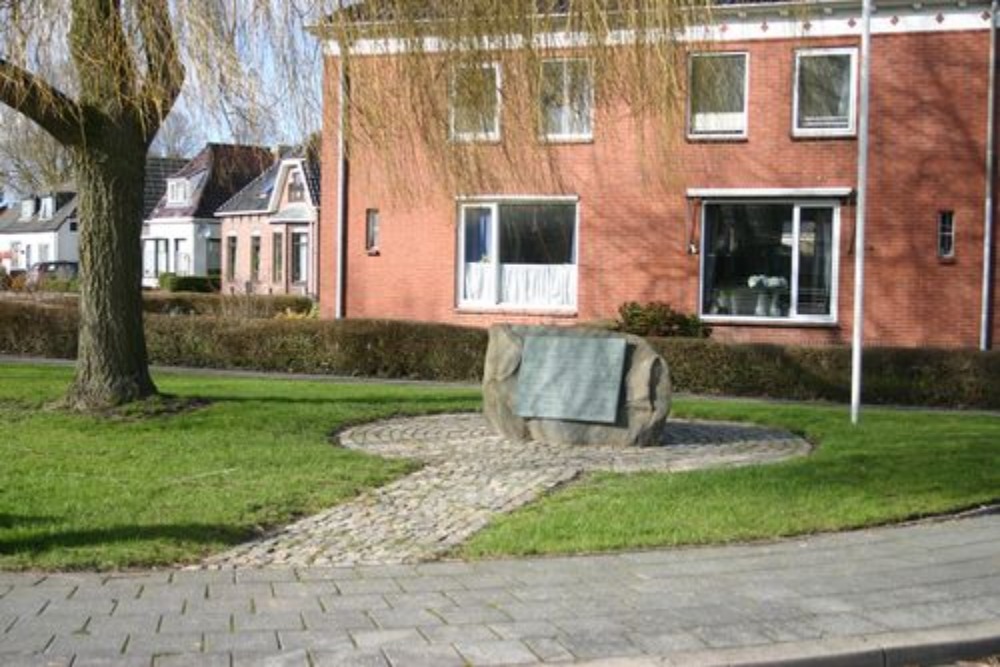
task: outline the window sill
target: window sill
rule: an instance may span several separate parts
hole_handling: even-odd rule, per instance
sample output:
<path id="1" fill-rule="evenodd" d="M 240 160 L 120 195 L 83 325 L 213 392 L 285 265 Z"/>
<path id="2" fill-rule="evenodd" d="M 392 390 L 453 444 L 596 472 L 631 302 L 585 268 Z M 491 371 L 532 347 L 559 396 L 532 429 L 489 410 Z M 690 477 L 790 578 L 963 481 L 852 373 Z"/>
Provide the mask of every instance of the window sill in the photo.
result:
<path id="1" fill-rule="evenodd" d="M 376 247 L 372 248 L 366 249 L 366 255 L 370 257 L 376 257 L 381 255 L 380 250 Z"/>
<path id="2" fill-rule="evenodd" d="M 689 143 L 747 143 L 749 138 L 747 133 L 727 135 L 697 134 L 688 133 L 686 138 Z"/>
<path id="3" fill-rule="evenodd" d="M 744 316 L 732 316 L 702 315 L 701 320 L 708 324 L 726 326 L 746 326 L 792 328 L 835 328 L 839 325 L 835 318 L 821 319 L 799 319 Z"/>
<path id="4" fill-rule="evenodd" d="M 952 265 L 956 264 L 956 257 L 952 256 L 953 257 L 938 257 L 938 263 L 942 265 Z"/>
<path id="5" fill-rule="evenodd" d="M 453 135 L 449 137 L 450 142 L 456 144 L 472 144 L 499 145 L 501 142 L 501 138 L 499 134 L 495 135 Z"/>
<path id="6" fill-rule="evenodd" d="M 544 145 L 557 145 L 591 144 L 595 143 L 593 135 L 568 136 L 545 136 L 539 137 L 539 142 Z"/>
<path id="7" fill-rule="evenodd" d="M 858 133 L 854 130 L 813 131 L 794 129 L 791 136 L 793 140 L 811 140 L 834 139 L 856 139 Z"/>
<path id="8" fill-rule="evenodd" d="M 540 316 L 572 319 L 578 316 L 577 308 L 558 308 L 502 306 L 492 306 L 460 305 L 454 311 L 459 315 L 500 315 L 523 316 Z"/>

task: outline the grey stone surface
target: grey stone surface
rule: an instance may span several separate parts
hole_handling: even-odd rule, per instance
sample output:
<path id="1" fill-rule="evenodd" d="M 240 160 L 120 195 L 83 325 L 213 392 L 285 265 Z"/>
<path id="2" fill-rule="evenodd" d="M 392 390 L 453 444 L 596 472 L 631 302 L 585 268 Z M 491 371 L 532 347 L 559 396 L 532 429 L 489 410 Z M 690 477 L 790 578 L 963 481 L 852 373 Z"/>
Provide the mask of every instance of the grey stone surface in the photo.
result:
<path id="1" fill-rule="evenodd" d="M 666 363 L 645 340 L 639 337 L 598 330 L 502 325 L 494 325 L 490 330 L 483 377 L 483 404 L 485 417 L 498 433 L 513 440 L 530 440 L 560 444 L 649 445 L 660 441 L 670 406 L 670 380 Z M 598 376 L 613 382 L 612 360 L 596 352 L 586 353 L 588 345 L 594 346 L 593 340 L 625 341 L 623 377 L 620 382 L 601 391 L 598 386 Z M 536 344 L 539 339 L 548 341 L 557 338 L 580 342 L 580 369 L 573 371 L 569 363 L 554 364 L 552 372 L 536 372 L 537 368 L 550 369 L 535 356 L 549 352 L 565 363 L 566 348 L 573 348 L 573 342 Z M 566 402 L 562 410 L 565 418 L 548 417 L 560 413 L 552 407 L 562 399 Z M 613 418 L 608 424 L 608 398 L 615 395 Z M 520 382 L 522 369 L 531 377 L 531 388 Z M 525 399 L 520 395 L 524 390 L 532 393 Z"/>
<path id="2" fill-rule="evenodd" d="M 547 663 L 594 661 L 617 665 L 705 665 L 802 659 L 819 665 L 910 664 L 1000 651 L 1000 514 L 976 518 L 731 547 L 662 550 L 583 557 L 443 563 L 439 566 L 357 566 L 345 569 L 286 568 L 284 583 L 315 581 L 324 608 L 300 613 L 309 630 L 282 630 L 299 616 L 282 612 L 234 615 L 235 632 L 215 632 L 218 611 L 192 606 L 184 611 L 185 625 L 161 625 L 132 612 L 91 618 L 84 633 L 35 613 L 23 616 L 6 608 L 7 598 L 44 606 L 70 595 L 58 580 L 38 587 L 38 574 L 4 575 L 11 589 L 0 601 L 0 613 L 16 620 L 0 632 L 0 665 L 236 665 L 386 665 L 515 664 L 524 661 Z M 259 594 L 260 577 L 233 577 L 233 570 L 200 570 L 197 585 L 188 577 L 165 578 L 143 590 L 164 609 L 146 608 L 156 618 L 170 619 L 175 605 L 225 586 L 246 586 L 248 600 Z M 76 574 L 78 590 L 71 598 L 82 603 L 112 599 L 103 574 Z M 393 581 L 397 592 L 330 593 L 333 581 Z M 376 628 L 380 613 L 401 627 Z M 242 629 L 238 619 L 254 617 L 258 629 Z M 293 600 L 310 599 L 305 589 L 291 588 Z M 478 577 L 491 584 L 486 588 L 467 588 Z M 344 610 L 328 606 L 332 599 L 344 603 Z"/>
<path id="3" fill-rule="evenodd" d="M 444 554 L 487 525 L 495 515 L 519 508 L 546 492 L 593 469 L 626 472 L 649 470 L 666 471 L 764 463 L 809 453 L 809 443 L 782 431 L 748 425 L 672 420 L 655 446 L 637 448 L 608 445 L 575 446 L 555 443 L 513 441 L 496 435 L 481 415 L 467 414 L 394 419 L 355 427 L 339 434 L 341 445 L 385 457 L 422 460 L 428 464 L 416 473 L 329 510 L 286 527 L 272 537 L 244 545 L 206 560 L 202 567 L 269 566 L 285 573 L 292 567 L 312 565 L 335 584 L 319 591 L 321 604 L 327 604 L 328 593 L 385 595 L 421 592 L 428 588 L 450 592 L 496 584 L 478 573 L 473 576 L 443 564 L 421 564 L 427 578 L 392 577 L 414 573 L 414 566 L 402 564 L 378 577 L 345 576 L 346 566 L 357 564 L 417 563 Z M 281 598 L 289 593 L 307 601 L 309 594 L 300 582 L 270 583 L 275 600 L 254 596 L 255 609 L 307 610 Z M 209 605 L 215 586 L 198 602 L 197 578 L 183 578 L 184 585 L 197 586 L 188 597 L 190 604 Z M 237 591 L 216 610 L 240 611 L 241 599 Z M 530 573 L 520 573 L 522 583 L 533 585 Z M 595 572 L 579 572 L 570 576 L 590 578 Z M 252 582 L 253 590 L 261 590 L 262 583 Z"/>

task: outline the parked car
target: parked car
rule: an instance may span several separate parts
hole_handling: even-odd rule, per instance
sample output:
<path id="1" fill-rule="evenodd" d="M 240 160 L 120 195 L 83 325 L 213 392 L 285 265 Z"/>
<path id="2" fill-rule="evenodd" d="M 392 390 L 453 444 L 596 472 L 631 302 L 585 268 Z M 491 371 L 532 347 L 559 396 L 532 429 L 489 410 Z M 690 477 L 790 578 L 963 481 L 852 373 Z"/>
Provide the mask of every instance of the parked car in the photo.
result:
<path id="1" fill-rule="evenodd" d="M 58 280 L 67 281 L 76 280 L 79 275 L 79 266 L 77 262 L 59 261 L 53 261 L 51 262 L 41 262 L 34 264 L 28 272 L 27 277 L 27 286 L 30 288 L 36 288 L 42 285 L 49 280 Z"/>

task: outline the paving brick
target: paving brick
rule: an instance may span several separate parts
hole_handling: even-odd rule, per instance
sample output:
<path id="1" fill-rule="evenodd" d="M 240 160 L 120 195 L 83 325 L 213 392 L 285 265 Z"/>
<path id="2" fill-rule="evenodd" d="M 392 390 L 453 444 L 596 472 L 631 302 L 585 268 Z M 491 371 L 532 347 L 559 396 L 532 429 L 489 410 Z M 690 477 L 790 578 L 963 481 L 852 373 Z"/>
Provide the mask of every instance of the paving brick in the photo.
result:
<path id="1" fill-rule="evenodd" d="M 277 631 L 259 631 L 207 632 L 204 637 L 204 650 L 208 653 L 268 653 L 278 651 L 280 647 L 278 642 Z"/>
<path id="2" fill-rule="evenodd" d="M 192 612 L 181 615 L 175 614 L 164 614 L 158 628 L 158 632 L 167 633 L 227 632 L 232 628 L 232 615 L 228 613 L 211 612 L 207 613 Z M 135 628 L 133 632 L 137 634 L 141 632 L 142 628 Z"/>
<path id="3" fill-rule="evenodd" d="M 536 655 L 523 643 L 515 640 L 496 640 L 492 641 L 467 642 L 469 641 L 456 642 L 455 648 L 470 664 L 487 666 L 494 665 L 536 664 L 538 660 Z"/>
<path id="4" fill-rule="evenodd" d="M 231 656 L 227 653 L 209 653 L 204 654 L 163 655 L 157 656 L 153 659 L 153 667 L 231 667 Z"/>
<path id="5" fill-rule="evenodd" d="M 302 630 L 306 629 L 301 613 L 293 611 L 265 612 L 267 611 L 253 614 L 241 613 L 233 615 L 233 624 L 236 631 L 257 630 Z M 317 614 L 319 612 L 309 612 Z"/>
<path id="6" fill-rule="evenodd" d="M 280 645 L 285 650 L 293 650 L 297 649 L 335 651 L 355 647 L 347 631 L 326 630 L 310 631 L 282 631 L 278 632 Z"/>
<path id="7" fill-rule="evenodd" d="M 383 652 L 392 667 L 467 667 L 467 663 L 452 647 L 438 646 L 390 646 L 385 648 Z"/>
<path id="8" fill-rule="evenodd" d="M 125 654 L 146 655 L 201 653 L 203 642 L 203 636 L 201 632 L 185 632 L 183 633 L 158 633 L 154 634 L 140 633 L 130 634 Z"/>
<path id="9" fill-rule="evenodd" d="M 307 652 L 303 650 L 294 650 L 294 651 L 254 654 L 233 654 L 233 667 L 309 667 L 308 656 Z"/>
<path id="10" fill-rule="evenodd" d="M 409 628 L 407 629 L 377 630 L 364 630 L 352 631 L 351 634 L 357 646 L 362 649 L 379 648 L 390 646 L 403 646 L 412 647 L 427 644 L 427 640 L 415 629 Z"/>
<path id="11" fill-rule="evenodd" d="M 428 611 L 417 609 L 395 609 L 374 611 L 369 614 L 379 628 L 383 629 L 406 628 L 414 628 L 420 626 L 430 626 L 443 624 L 442 619 Z"/>
<path id="12" fill-rule="evenodd" d="M 467 642 L 494 641 L 502 638 L 487 626 L 483 625 L 467 625 L 452 626 L 446 625 L 427 626 L 418 628 L 420 632 L 431 644 L 449 644 L 461 641 Z"/>
<path id="13" fill-rule="evenodd" d="M 381 651 L 366 651 L 354 649 L 346 649 L 338 651 L 310 651 L 313 667 L 389 667 L 389 663 Z"/>

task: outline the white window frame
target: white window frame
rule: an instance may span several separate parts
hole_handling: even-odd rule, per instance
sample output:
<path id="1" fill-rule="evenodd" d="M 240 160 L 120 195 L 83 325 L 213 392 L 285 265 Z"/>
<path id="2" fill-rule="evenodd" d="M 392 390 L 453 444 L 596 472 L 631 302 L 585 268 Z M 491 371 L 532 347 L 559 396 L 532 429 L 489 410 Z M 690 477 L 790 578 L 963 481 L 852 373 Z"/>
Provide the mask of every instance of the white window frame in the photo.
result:
<path id="1" fill-rule="evenodd" d="M 367 208 L 366 213 L 365 244 L 365 249 L 368 254 L 378 254 L 380 242 L 380 211 L 376 208 Z"/>
<path id="2" fill-rule="evenodd" d="M 841 202 L 836 200 L 806 199 L 710 199 L 702 201 L 700 208 L 700 232 L 698 314 L 703 321 L 711 323 L 758 324 L 774 326 L 829 325 L 838 324 L 839 293 Z M 772 205 L 789 205 L 793 207 L 792 268 L 791 267 L 789 314 L 784 317 L 766 317 L 746 315 L 714 315 L 705 312 L 706 211 L 708 206 L 717 204 Z M 799 268 L 800 258 L 799 253 L 801 212 L 803 208 L 832 208 L 832 239 L 830 315 L 801 315 L 797 314 Z"/>
<path id="3" fill-rule="evenodd" d="M 793 137 L 855 137 L 857 130 L 858 83 L 858 49 L 854 47 L 834 47 L 832 48 L 813 48 L 796 50 L 795 57 L 792 98 L 793 97 L 792 121 Z M 830 55 L 850 55 L 850 103 L 847 128 L 799 128 L 799 87 L 800 65 L 803 57 L 820 56 Z"/>
<path id="4" fill-rule="evenodd" d="M 461 66 L 452 72 L 449 85 L 449 136 L 452 141 L 459 142 L 497 142 L 501 139 L 502 101 L 502 70 L 499 62 L 489 62 L 480 64 Z M 486 132 L 457 132 L 455 126 L 456 116 L 455 93 L 458 70 L 464 67 L 473 68 L 490 69 L 494 71 L 496 106 L 495 104 L 494 130 Z"/>
<path id="5" fill-rule="evenodd" d="M 540 65 L 541 82 L 544 83 L 544 68 L 556 62 L 562 66 L 562 106 L 567 107 L 571 105 L 569 86 L 568 67 L 569 63 L 585 63 L 589 80 L 589 95 L 587 113 L 589 124 L 589 131 L 585 133 L 549 133 L 545 131 L 545 110 L 539 97 L 539 129 L 540 139 L 545 142 L 554 143 L 588 142 L 593 140 L 595 120 L 595 97 L 593 60 L 586 58 L 567 58 L 553 58 L 543 59 Z"/>
<path id="6" fill-rule="evenodd" d="M 47 196 L 41 199 L 39 217 L 43 220 L 49 220 L 53 218 L 55 214 L 55 198 L 52 196 Z"/>
<path id="7" fill-rule="evenodd" d="M 184 205 L 188 203 L 190 195 L 189 193 L 188 182 L 186 179 L 169 179 L 167 190 L 167 205 Z"/>
<path id="8" fill-rule="evenodd" d="M 750 73 L 751 60 L 749 51 L 707 51 L 689 54 L 687 66 L 688 85 L 687 106 L 687 135 L 688 139 L 700 141 L 718 141 L 748 139 L 749 117 Z M 722 132 L 696 131 L 693 126 L 693 117 L 694 113 L 692 96 L 694 91 L 693 80 L 694 59 L 699 58 L 725 57 L 744 56 L 744 82 L 742 120 L 742 129 L 738 132 Z"/>
<path id="9" fill-rule="evenodd" d="M 580 201 L 578 196 L 541 196 L 516 195 L 512 196 L 491 196 L 461 197 L 457 199 L 457 242 L 455 279 L 456 283 L 456 303 L 459 310 L 507 312 L 530 312 L 560 314 L 576 314 L 579 301 L 579 253 Z M 565 306 L 544 306 L 525 304 L 501 303 L 502 265 L 499 260 L 500 238 L 499 210 L 501 205 L 511 203 L 534 204 L 570 204 L 574 206 L 574 225 L 573 252 L 577 281 L 572 304 Z M 493 279 L 492 300 L 467 300 L 463 298 L 465 277 L 465 211 L 470 208 L 490 208 L 492 224 L 490 231 L 491 264 L 494 272 Z"/>

